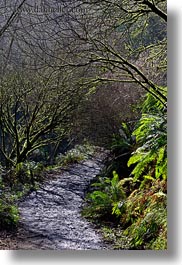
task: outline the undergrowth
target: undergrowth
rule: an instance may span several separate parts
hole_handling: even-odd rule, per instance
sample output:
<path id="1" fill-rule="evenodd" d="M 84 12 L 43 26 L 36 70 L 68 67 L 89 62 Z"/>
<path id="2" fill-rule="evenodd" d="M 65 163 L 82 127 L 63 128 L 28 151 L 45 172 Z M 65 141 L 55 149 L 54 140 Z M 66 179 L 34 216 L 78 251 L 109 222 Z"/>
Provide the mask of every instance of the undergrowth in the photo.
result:
<path id="1" fill-rule="evenodd" d="M 9 230 L 16 229 L 19 220 L 18 201 L 23 197 L 33 190 L 36 190 L 39 186 L 40 183 L 43 179 L 43 173 L 44 168 L 42 164 L 32 161 L 25 161 L 27 162 L 17 164 L 15 168 L 12 168 L 8 170 L 1 166 L 0 169 L 0 230 Z"/>
<path id="2" fill-rule="evenodd" d="M 123 158 L 125 154 L 129 155 L 125 161 L 125 166 L 128 167 L 128 176 L 122 173 L 123 162 L 120 168 L 118 163 L 115 171 L 114 169 L 115 164 L 113 159 L 111 163 L 98 179 L 96 183 L 92 185 L 95 190 L 91 192 L 87 195 L 87 203 L 83 211 L 83 215 L 91 219 L 95 222 L 99 222 L 106 240 L 112 243 L 115 249 L 143 249 L 162 250 L 167 249 L 167 118 L 166 111 L 160 102 L 157 101 L 152 95 L 148 94 L 143 106 L 143 113 L 131 135 L 129 135 L 126 124 L 124 127 L 125 133 L 119 134 L 118 138 L 114 140 L 113 152 L 115 151 L 116 157 Z"/>
<path id="3" fill-rule="evenodd" d="M 68 151 L 64 154 L 59 154 L 56 159 L 56 165 L 61 166 L 66 166 L 73 163 L 78 163 L 88 158 L 89 158 L 89 156 L 93 155 L 94 151 L 94 147 L 90 145 L 87 143 L 86 143 L 82 145 L 74 145 L 76 146 L 72 149 Z"/>
<path id="4" fill-rule="evenodd" d="M 46 170 L 49 170 L 49 167 L 45 168 L 44 164 L 42 162 L 28 161 L 19 163 L 14 167 L 7 170 L 0 164 L 0 230 L 10 230 L 16 228 L 19 220 L 18 201 L 28 194 L 32 191 L 38 189 L 41 183 L 46 177 Z M 87 158 L 93 154 L 95 149 L 87 143 L 83 145 L 76 145 L 75 148 L 69 151 L 65 155 L 61 155 L 57 157 L 57 167 L 70 165 L 68 164 L 72 163 L 79 162 Z M 51 167 L 52 170 L 55 167 Z"/>
<path id="5" fill-rule="evenodd" d="M 0 199 L 0 230 L 5 229 L 11 230 L 15 228 L 16 228 L 17 225 L 19 220 L 19 213 L 17 207 L 14 203 L 14 199 L 9 195 L 10 196 L 5 195 L 7 196 L 1 194 Z"/>

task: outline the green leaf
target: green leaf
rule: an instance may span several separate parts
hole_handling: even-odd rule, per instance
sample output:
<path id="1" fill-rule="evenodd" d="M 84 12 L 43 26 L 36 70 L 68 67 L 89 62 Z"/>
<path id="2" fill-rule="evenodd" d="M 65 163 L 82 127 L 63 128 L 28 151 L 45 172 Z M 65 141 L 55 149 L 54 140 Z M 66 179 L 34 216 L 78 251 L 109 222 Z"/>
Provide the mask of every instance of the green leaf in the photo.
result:
<path id="1" fill-rule="evenodd" d="M 155 181 L 155 179 L 149 175 L 145 175 L 144 177 L 143 175 L 144 179 L 146 179 L 150 180 Z"/>
<path id="2" fill-rule="evenodd" d="M 143 158 L 143 154 L 138 152 L 137 152 L 133 154 L 128 161 L 128 164 L 127 162 L 128 167 L 132 165 L 133 164 L 137 163 L 138 162 Z"/>
<path id="3" fill-rule="evenodd" d="M 113 171 L 113 177 L 111 181 L 111 183 L 112 187 L 118 186 L 117 185 L 119 181 L 119 177 L 117 173 L 115 172 L 117 171 Z"/>

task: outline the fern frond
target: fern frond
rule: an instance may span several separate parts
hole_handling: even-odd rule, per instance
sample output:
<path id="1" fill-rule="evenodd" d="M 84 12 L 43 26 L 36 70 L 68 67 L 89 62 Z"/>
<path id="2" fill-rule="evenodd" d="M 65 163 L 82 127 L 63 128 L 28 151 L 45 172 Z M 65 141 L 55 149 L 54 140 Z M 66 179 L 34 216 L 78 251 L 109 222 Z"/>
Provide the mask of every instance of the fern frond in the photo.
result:
<path id="1" fill-rule="evenodd" d="M 144 155 L 143 156 L 141 160 L 137 164 L 133 170 L 131 174 L 135 176 L 134 177 L 133 181 L 137 181 L 140 176 L 144 173 L 145 173 L 145 169 L 147 172 L 147 169 L 150 163 L 154 161 L 156 157 L 156 153 L 154 153 L 151 151 L 149 152 Z"/>
<path id="2" fill-rule="evenodd" d="M 128 164 L 127 162 L 128 167 L 131 166 L 131 165 L 136 163 L 142 160 L 143 156 L 143 154 L 139 152 L 135 151 L 137 152 L 133 154 L 128 161 Z"/>
<path id="3" fill-rule="evenodd" d="M 111 186 L 113 187 L 117 186 L 119 181 L 119 177 L 117 173 L 115 172 L 117 171 L 113 171 L 113 177 L 111 181 Z"/>

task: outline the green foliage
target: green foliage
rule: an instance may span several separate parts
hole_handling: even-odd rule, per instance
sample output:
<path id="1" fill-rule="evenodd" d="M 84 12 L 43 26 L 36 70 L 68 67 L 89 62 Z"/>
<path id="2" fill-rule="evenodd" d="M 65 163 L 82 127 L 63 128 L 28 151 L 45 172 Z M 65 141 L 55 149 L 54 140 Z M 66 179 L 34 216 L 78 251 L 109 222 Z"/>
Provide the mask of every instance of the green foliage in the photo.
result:
<path id="1" fill-rule="evenodd" d="M 113 150 L 115 150 L 117 157 L 123 158 L 123 154 L 128 151 L 130 155 L 128 161 L 128 165 L 131 169 L 131 177 L 127 177 L 120 180 L 118 174 L 113 170 L 113 178 L 104 177 L 100 178 L 98 182 L 93 185 L 98 189 L 89 196 L 90 204 L 87 208 L 87 216 L 94 218 L 100 218 L 105 216 L 105 220 L 110 216 L 114 217 L 114 221 L 118 221 L 118 226 L 114 228 L 106 226 L 103 230 L 106 239 L 113 242 L 116 249 L 152 249 L 161 250 L 167 248 L 167 118 L 166 113 L 162 105 L 152 96 L 148 95 L 143 105 L 143 113 L 132 135 L 124 125 L 119 138 L 114 140 Z M 114 163 L 112 159 L 110 168 L 113 168 Z M 122 163 L 118 164 L 118 168 L 122 169 Z M 131 141 L 136 137 L 136 143 Z M 136 151 L 131 152 L 132 149 Z"/>
<path id="2" fill-rule="evenodd" d="M 137 143 L 139 147 L 136 150 L 130 158 L 128 162 L 128 166 L 134 165 L 135 166 L 131 174 L 134 175 L 134 181 L 136 181 L 141 177 L 146 176 L 144 175 L 149 175 L 157 179 L 159 178 L 163 179 L 167 179 L 167 116 L 165 112 L 157 111 L 159 107 L 158 103 L 150 94 L 144 103 L 144 109 L 149 112 L 149 111 L 154 112 L 151 114 L 147 113 L 143 114 L 139 122 L 137 127 L 134 131 L 133 134 L 136 138 Z M 151 105 L 151 101 L 156 104 Z"/>
<path id="3" fill-rule="evenodd" d="M 72 163 L 77 163 L 88 158 L 88 157 L 94 153 L 94 147 L 93 147 L 88 144 L 85 144 L 81 145 L 77 145 L 72 149 L 68 151 L 67 152 L 65 155 L 61 154 L 58 155 L 56 159 L 56 164 L 58 165 L 65 166 Z"/>
<path id="4" fill-rule="evenodd" d="M 3 229 L 11 229 L 15 228 L 18 223 L 19 219 L 19 213 L 17 208 L 15 205 L 13 200 L 10 196 L 8 197 L 1 194 L 0 199 L 0 230 Z"/>
<path id="5" fill-rule="evenodd" d="M 24 173 L 28 176 L 30 177 L 32 175 L 37 176 L 35 175 L 40 175 L 44 168 L 43 164 L 39 162 L 32 161 L 28 161 L 26 162 L 22 162 L 16 165 L 15 172 L 18 176 L 18 174 Z"/>
<path id="6" fill-rule="evenodd" d="M 45 177 L 44 170 L 45 170 L 43 164 L 38 162 L 31 161 L 27 161 L 27 162 L 17 164 L 15 168 L 13 168 L 10 170 L 5 170 L 4 168 L 3 173 L 1 178 L 0 176 L 0 192 L 2 189 L 2 194 L 10 193 L 12 198 L 13 196 L 16 200 L 17 199 L 23 196 L 32 190 L 34 190 L 38 188 L 41 181 L 43 181 L 44 177 Z"/>
<path id="7" fill-rule="evenodd" d="M 38 183 L 42 176 L 43 165 L 41 163 L 37 163 L 33 161 L 29 161 L 17 164 L 16 167 L 8 171 L 1 167 L 0 168 L 0 229 L 5 229 L 9 230 L 14 229 L 18 225 L 19 217 L 19 213 L 17 205 L 18 200 L 24 196 L 29 193 L 32 188 L 34 189 L 38 187 Z"/>
<path id="8" fill-rule="evenodd" d="M 144 249 L 163 250 L 167 249 L 167 209 L 166 180 L 154 180 L 152 183 L 151 180 L 145 185 L 145 189 L 134 189 L 132 193 L 124 200 L 124 205 L 122 213 L 119 218 L 119 222 L 117 227 L 112 226 L 105 223 L 102 230 L 104 236 L 106 240 L 113 244 L 113 249 Z"/>
<path id="9" fill-rule="evenodd" d="M 113 138 L 111 146 L 111 151 L 112 149 L 114 153 L 118 153 L 119 152 L 120 154 L 126 152 L 128 152 L 133 149 L 132 148 L 135 141 L 134 137 L 132 137 L 132 131 L 128 124 L 122 122 L 120 130 L 118 135 L 114 135 Z"/>
<path id="10" fill-rule="evenodd" d="M 61 166 L 65 166 L 71 163 L 74 163 L 79 162 L 85 158 L 79 154 L 81 153 L 75 152 L 70 151 L 72 152 L 67 152 L 65 155 L 61 154 L 59 154 L 56 158 L 56 164 Z"/>
<path id="11" fill-rule="evenodd" d="M 166 185 L 166 181 L 155 180 L 152 184 L 148 189 L 136 190 L 127 198 L 126 203 L 126 210 L 121 219 L 121 223 L 124 225 L 129 224 L 124 231 L 125 236 L 129 239 L 129 244 L 131 248 L 138 249 L 166 249 L 167 229 L 167 204 Z"/>
<path id="12" fill-rule="evenodd" d="M 123 189 L 118 175 L 114 170 L 112 179 L 99 177 L 99 181 L 91 185 L 98 189 L 87 195 L 87 199 L 90 203 L 87 208 L 85 208 L 83 212 L 85 216 L 95 216 L 100 217 L 107 216 L 108 219 L 112 215 L 116 216 L 114 217 L 119 217 L 121 214 L 123 210 L 123 202 L 126 196 L 124 189 Z"/>
<path id="13" fill-rule="evenodd" d="M 167 121 L 167 117 L 165 113 L 158 113 L 157 115 L 147 114 L 143 114 L 139 122 L 137 127 L 133 133 L 136 137 L 136 141 L 141 145 L 145 142 L 145 144 L 144 148 L 147 149 L 152 148 L 155 150 L 162 146 L 166 144 L 166 137 Z"/>
<path id="14" fill-rule="evenodd" d="M 44 167 L 42 163 L 40 162 L 30 161 L 26 161 L 28 162 L 22 162 L 17 164 L 14 170 L 13 168 L 9 177 L 10 179 L 11 177 L 12 187 L 16 190 L 24 189 L 23 190 L 29 186 L 29 188 L 35 188 L 42 179 L 43 177 Z"/>
<path id="15" fill-rule="evenodd" d="M 112 178 L 113 172 L 114 171 L 115 171 L 119 174 L 120 178 L 124 178 L 128 176 L 131 171 L 127 166 L 127 163 L 129 158 L 131 154 L 134 149 L 135 143 L 135 137 L 132 136 L 132 125 L 129 123 L 127 124 L 123 122 L 119 130 L 119 133 L 114 135 L 110 146 L 111 150 L 111 155 L 109 161 L 104 169 L 103 174 L 105 177 Z"/>
<path id="16" fill-rule="evenodd" d="M 105 215 L 110 213 L 111 207 L 111 199 L 109 195 L 109 194 L 106 193 L 101 191 L 94 191 L 94 192 L 90 194 L 89 198 L 92 202 L 92 210 L 90 210 L 94 213 L 92 214 L 96 214 L 97 212 L 101 215 Z"/>
<path id="17" fill-rule="evenodd" d="M 4 169 L 0 163 L 0 191 L 1 189 L 2 188 L 4 184 L 3 183 L 3 176 L 5 171 L 4 170 Z"/>
<path id="18" fill-rule="evenodd" d="M 147 93 L 145 101 L 143 102 L 141 108 L 142 106 L 142 113 L 146 113 L 151 114 L 149 113 L 157 114 L 164 111 L 164 106 L 160 101 L 156 100 L 156 99 L 152 94 L 148 93 Z M 167 95 L 167 88 L 165 87 L 161 87 L 161 91 L 163 91 L 164 95 L 168 96 Z"/>

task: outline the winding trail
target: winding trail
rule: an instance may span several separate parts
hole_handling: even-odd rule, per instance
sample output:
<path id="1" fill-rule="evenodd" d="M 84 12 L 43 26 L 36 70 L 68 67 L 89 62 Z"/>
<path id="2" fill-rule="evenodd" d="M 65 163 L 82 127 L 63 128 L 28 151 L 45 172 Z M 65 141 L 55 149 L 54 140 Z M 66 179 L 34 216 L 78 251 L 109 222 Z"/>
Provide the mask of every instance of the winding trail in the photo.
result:
<path id="1" fill-rule="evenodd" d="M 44 183 L 38 190 L 33 192 L 22 201 L 19 205 L 21 220 L 21 229 L 23 229 L 23 233 L 19 232 L 19 244 L 18 249 L 42 249 L 63 250 L 74 249 L 72 250 L 104 249 L 108 248 L 103 241 L 102 237 L 94 228 L 94 226 L 81 216 L 81 209 L 84 202 L 85 193 L 87 190 L 90 183 L 101 170 L 103 166 L 103 161 L 107 155 L 107 152 L 102 152 L 81 163 L 72 165 L 68 168 L 64 170 L 56 171 L 54 177 Z"/>

